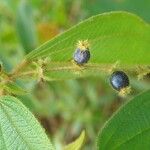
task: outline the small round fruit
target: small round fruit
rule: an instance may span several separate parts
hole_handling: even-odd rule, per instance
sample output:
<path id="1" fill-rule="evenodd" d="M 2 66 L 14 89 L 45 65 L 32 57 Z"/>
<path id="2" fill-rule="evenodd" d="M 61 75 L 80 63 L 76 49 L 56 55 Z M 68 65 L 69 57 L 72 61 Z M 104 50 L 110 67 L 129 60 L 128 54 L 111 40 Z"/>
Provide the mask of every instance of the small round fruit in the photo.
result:
<path id="1" fill-rule="evenodd" d="M 125 88 L 129 86 L 129 79 L 127 75 L 122 71 L 116 71 L 114 72 L 113 72 L 110 79 L 110 84 L 111 82 L 112 87 L 118 91 L 120 91 Z"/>
<path id="2" fill-rule="evenodd" d="M 77 48 L 73 56 L 75 62 L 80 65 L 84 64 L 88 62 L 90 58 L 90 53 L 89 49 L 82 50 L 78 48 Z"/>

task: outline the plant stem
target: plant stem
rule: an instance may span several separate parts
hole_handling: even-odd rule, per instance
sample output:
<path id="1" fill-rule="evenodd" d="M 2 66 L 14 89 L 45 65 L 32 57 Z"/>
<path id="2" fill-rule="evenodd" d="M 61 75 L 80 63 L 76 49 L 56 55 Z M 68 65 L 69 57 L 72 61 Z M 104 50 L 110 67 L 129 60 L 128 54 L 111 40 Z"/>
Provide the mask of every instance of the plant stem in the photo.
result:
<path id="1" fill-rule="evenodd" d="M 20 72 L 22 70 L 26 67 L 29 62 L 25 60 L 23 60 L 21 64 L 18 65 L 15 69 L 16 70 L 12 70 L 14 71 L 9 75 L 13 78 L 14 75 L 16 77 Z"/>

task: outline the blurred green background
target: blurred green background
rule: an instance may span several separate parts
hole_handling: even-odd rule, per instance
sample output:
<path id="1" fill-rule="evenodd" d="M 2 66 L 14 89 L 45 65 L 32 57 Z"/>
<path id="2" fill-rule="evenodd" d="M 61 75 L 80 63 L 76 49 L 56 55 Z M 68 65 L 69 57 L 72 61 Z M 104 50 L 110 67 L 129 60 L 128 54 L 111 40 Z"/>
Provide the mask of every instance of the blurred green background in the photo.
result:
<path id="1" fill-rule="evenodd" d="M 50 137 L 57 150 L 61 149 L 63 145 L 67 144 L 77 138 L 82 130 L 85 129 L 87 134 L 86 146 L 84 146 L 84 150 L 95 150 L 96 138 L 98 132 L 104 123 L 121 104 L 134 95 L 150 87 L 148 75 L 143 81 L 137 81 L 137 77 L 131 76 L 131 84 L 134 91 L 128 98 L 120 98 L 114 90 L 109 86 L 109 76 L 104 76 L 100 75 L 100 77 L 90 77 L 82 79 L 71 80 L 45 83 L 38 83 L 35 81 L 30 81 L 26 80 L 22 81 L 15 81 L 21 86 L 31 91 L 30 94 L 19 96 L 25 105 L 35 114 Z M 150 22 L 150 0 L 27 0 L 0 0 L 0 61 L 3 65 L 5 70 L 9 72 L 22 60 L 25 55 L 43 43 L 76 24 L 81 21 L 93 15 L 109 11 L 118 10 L 125 10 L 134 13 L 138 15 L 148 22 Z"/>

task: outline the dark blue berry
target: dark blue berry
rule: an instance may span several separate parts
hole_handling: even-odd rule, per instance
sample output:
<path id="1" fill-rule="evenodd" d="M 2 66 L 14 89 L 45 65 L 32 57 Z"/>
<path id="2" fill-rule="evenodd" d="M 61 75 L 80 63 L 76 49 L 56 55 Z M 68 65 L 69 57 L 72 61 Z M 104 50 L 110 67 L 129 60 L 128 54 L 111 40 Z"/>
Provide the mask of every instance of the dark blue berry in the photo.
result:
<path id="1" fill-rule="evenodd" d="M 129 79 L 127 75 L 122 71 L 117 71 L 113 72 L 110 78 L 110 82 L 113 88 L 119 91 L 124 88 L 128 87 L 129 85 Z"/>
<path id="2" fill-rule="evenodd" d="M 78 50 L 77 48 L 73 56 L 74 60 L 77 64 L 81 65 L 88 62 L 90 58 L 90 51 L 88 49 L 82 50 L 81 51 L 78 47 Z"/>

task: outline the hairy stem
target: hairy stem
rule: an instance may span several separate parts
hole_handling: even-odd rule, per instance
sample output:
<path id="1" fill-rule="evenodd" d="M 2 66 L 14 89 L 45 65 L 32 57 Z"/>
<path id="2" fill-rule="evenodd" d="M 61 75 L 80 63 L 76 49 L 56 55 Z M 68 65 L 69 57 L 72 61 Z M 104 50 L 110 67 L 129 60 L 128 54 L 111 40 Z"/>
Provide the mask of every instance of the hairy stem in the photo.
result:
<path id="1" fill-rule="evenodd" d="M 15 77 L 27 66 L 29 62 L 25 60 L 23 60 L 21 64 L 20 64 L 14 69 L 10 75 L 11 77 L 15 76 Z"/>

